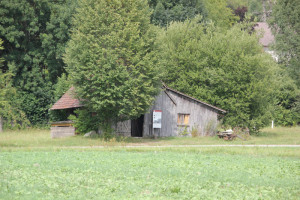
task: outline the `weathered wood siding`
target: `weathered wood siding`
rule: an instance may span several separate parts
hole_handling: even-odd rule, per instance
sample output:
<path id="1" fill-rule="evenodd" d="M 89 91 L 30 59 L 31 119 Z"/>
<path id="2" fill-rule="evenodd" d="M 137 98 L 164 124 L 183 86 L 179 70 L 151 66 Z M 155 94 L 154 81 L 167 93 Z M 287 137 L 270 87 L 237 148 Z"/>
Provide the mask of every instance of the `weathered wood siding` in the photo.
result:
<path id="1" fill-rule="evenodd" d="M 153 110 L 162 110 L 162 129 L 154 129 L 154 136 L 166 137 L 169 136 L 179 136 L 184 132 L 185 128 L 187 132 L 191 132 L 192 128 L 197 128 L 199 134 L 204 135 L 211 134 L 211 130 L 215 129 L 218 123 L 217 116 L 217 111 L 205 105 L 183 96 L 172 91 L 165 90 L 167 91 L 162 91 L 160 95 L 156 99 L 152 107 L 149 112 L 145 114 L 144 123 L 143 137 L 153 136 L 153 130 L 152 125 L 153 115 L 152 117 Z M 178 114 L 189 114 L 189 124 L 186 128 L 177 124 Z"/>
<path id="2" fill-rule="evenodd" d="M 154 103 L 154 104 L 149 111 L 149 112 L 144 115 L 144 124 L 143 137 L 156 136 L 165 137 L 169 136 L 173 136 L 176 134 L 177 130 L 176 121 L 177 123 L 176 106 L 172 101 L 168 95 L 163 91 L 162 91 L 159 96 L 158 95 Z M 153 132 L 152 124 L 153 122 L 153 110 L 162 110 L 162 128 L 160 129 L 154 129 L 154 135 Z"/>
<path id="3" fill-rule="evenodd" d="M 189 98 L 172 91 L 168 90 L 161 92 L 156 98 L 154 104 L 147 113 L 144 114 L 143 137 L 148 137 L 155 136 L 159 137 L 178 136 L 182 135 L 183 132 L 186 131 L 190 133 L 193 127 L 197 129 L 199 135 L 206 135 L 211 134 L 211 130 L 215 129 L 218 123 L 217 116 L 218 112 L 214 109 L 208 106 Z M 127 136 L 131 136 L 131 121 L 130 120 L 123 122 L 119 122 L 115 127 L 116 133 L 122 135 Z M 162 125 L 161 129 L 153 129 L 153 110 L 162 110 Z M 189 124 L 187 127 L 178 125 L 177 122 L 178 118 L 178 114 L 189 114 Z"/>
<path id="4" fill-rule="evenodd" d="M 206 135 L 209 134 L 210 130 L 216 128 L 218 122 L 217 118 L 217 114 L 218 114 L 216 110 L 208 106 L 195 101 L 189 98 L 183 96 L 172 91 L 168 91 L 168 92 L 175 101 L 177 105 L 176 108 L 176 122 L 177 130 L 176 134 L 179 135 L 181 131 L 182 132 L 184 128 L 179 126 L 177 126 L 177 118 L 179 113 L 185 114 L 189 114 L 190 115 L 189 120 L 189 126 L 187 127 L 187 131 L 190 132 L 191 131 L 193 127 L 197 128 L 199 133 L 202 135 Z"/>
<path id="5" fill-rule="evenodd" d="M 51 127 L 51 137 L 54 138 L 67 137 L 76 135 L 75 134 L 75 128 L 71 126 L 67 127 L 61 127 L 55 126 L 57 127 Z"/>

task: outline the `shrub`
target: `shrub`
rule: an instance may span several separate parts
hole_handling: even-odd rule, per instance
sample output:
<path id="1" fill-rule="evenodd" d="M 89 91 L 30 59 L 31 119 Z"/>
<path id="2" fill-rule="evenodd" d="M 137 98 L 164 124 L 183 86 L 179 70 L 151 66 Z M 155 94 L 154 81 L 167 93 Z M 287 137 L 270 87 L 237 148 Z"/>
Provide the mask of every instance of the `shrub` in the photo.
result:
<path id="1" fill-rule="evenodd" d="M 75 111 L 75 114 L 77 115 L 70 115 L 69 119 L 72 120 L 74 124 L 73 125 L 76 129 L 76 133 L 84 134 L 90 131 L 97 131 L 99 127 L 100 123 L 99 119 L 98 119 L 97 115 L 93 115 L 93 114 L 90 110 L 86 109 L 79 109 Z"/>

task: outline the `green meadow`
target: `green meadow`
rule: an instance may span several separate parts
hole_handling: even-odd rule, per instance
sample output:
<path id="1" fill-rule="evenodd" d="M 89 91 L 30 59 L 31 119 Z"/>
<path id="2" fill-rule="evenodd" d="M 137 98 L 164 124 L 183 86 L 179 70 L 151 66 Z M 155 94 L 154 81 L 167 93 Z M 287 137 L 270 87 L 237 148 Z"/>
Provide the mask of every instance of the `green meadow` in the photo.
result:
<path id="1" fill-rule="evenodd" d="M 185 151 L 160 150 L 118 149 L 105 149 L 103 150 L 91 150 L 19 151 L 4 151 L 0 153 L 0 199 L 298 199 L 300 194 L 300 177 L 299 170 L 300 162 L 299 157 L 261 156 L 250 154 L 246 155 L 215 153 L 208 153 L 195 150 Z"/>
<path id="2" fill-rule="evenodd" d="M 266 129 L 258 136 L 250 136 L 246 141 L 238 140 L 230 142 L 221 140 L 216 137 L 192 138 L 173 138 L 149 139 L 123 138 L 119 141 L 115 140 L 106 142 L 99 138 L 84 138 L 80 136 L 51 140 L 49 130 L 8 131 L 0 134 L 0 199 L 128 199 L 299 199 L 300 193 L 300 148 L 294 147 L 178 147 L 168 147 L 168 145 L 198 144 L 299 144 L 299 128 L 278 128 L 276 129 Z M 138 144 L 140 147 L 131 147 Z M 102 147 L 91 148 L 98 145 Z"/>
<path id="3" fill-rule="evenodd" d="M 140 138 L 125 138 L 121 137 L 116 139 L 115 138 L 107 142 L 100 138 L 85 138 L 81 135 L 68 138 L 62 138 L 52 139 L 50 136 L 50 130 L 30 129 L 25 130 L 7 131 L 0 134 L 0 148 L 14 148 L 18 147 L 23 148 L 39 147 L 44 148 L 63 147 L 90 146 L 124 146 L 128 145 L 133 146 L 137 145 L 140 146 L 156 146 L 179 145 L 205 145 L 218 144 L 222 145 L 231 144 L 279 144 L 277 145 L 287 144 L 291 145 L 300 144 L 300 127 L 293 127 L 289 128 L 279 127 L 274 129 L 268 128 L 263 129 L 257 136 L 241 135 L 245 139 L 245 141 L 238 138 L 233 141 L 225 141 L 218 138 L 217 136 L 213 137 L 195 137 L 197 138 L 189 137 L 171 137 L 154 139 Z"/>

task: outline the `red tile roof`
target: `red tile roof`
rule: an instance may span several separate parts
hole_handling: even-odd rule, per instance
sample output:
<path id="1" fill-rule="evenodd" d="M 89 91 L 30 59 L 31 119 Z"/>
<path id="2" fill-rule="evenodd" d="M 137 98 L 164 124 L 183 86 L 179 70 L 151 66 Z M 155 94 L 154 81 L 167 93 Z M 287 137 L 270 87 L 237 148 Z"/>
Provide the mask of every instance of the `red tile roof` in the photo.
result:
<path id="1" fill-rule="evenodd" d="M 271 30 L 266 22 L 259 22 L 258 22 L 256 27 L 255 25 L 255 30 L 258 31 L 263 31 L 263 37 L 259 39 L 259 41 L 264 47 L 268 47 L 273 41 L 274 43 L 274 36 L 271 31 Z"/>
<path id="2" fill-rule="evenodd" d="M 74 97 L 74 87 L 71 87 L 54 105 L 49 109 L 52 110 L 57 110 L 61 109 L 76 108 L 84 106 L 80 103 L 80 101 Z"/>

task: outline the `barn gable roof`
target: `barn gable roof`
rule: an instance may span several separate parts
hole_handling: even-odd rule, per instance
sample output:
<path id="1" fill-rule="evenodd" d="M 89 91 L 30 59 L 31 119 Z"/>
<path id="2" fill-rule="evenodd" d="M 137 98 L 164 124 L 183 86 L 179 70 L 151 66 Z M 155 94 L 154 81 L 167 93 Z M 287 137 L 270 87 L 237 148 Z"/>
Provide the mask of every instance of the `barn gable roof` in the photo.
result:
<path id="1" fill-rule="evenodd" d="M 83 106 L 80 102 L 79 100 L 74 97 L 74 90 L 75 90 L 73 86 L 55 103 L 50 109 L 51 110 L 57 110 L 73 108 L 78 108 Z"/>
<path id="2" fill-rule="evenodd" d="M 63 109 L 76 108 L 83 107 L 83 103 L 82 105 L 79 100 L 74 97 L 74 92 L 75 88 L 72 86 L 50 109 L 51 110 L 59 110 Z M 222 109 L 192 97 L 178 91 L 171 88 L 170 88 L 163 83 L 163 89 L 171 91 L 187 98 L 195 101 L 202 104 L 214 109 L 223 113 L 226 113 L 226 111 Z M 167 92 L 167 94 L 173 102 L 175 104 L 177 103 L 172 98 Z"/>
<path id="3" fill-rule="evenodd" d="M 222 109 L 207 103 L 199 100 L 190 96 L 180 92 L 171 88 L 170 88 L 164 84 L 163 83 L 163 88 L 165 88 L 165 89 L 173 92 L 179 94 L 179 95 L 195 101 L 199 103 L 203 104 L 209 107 L 219 111 L 223 113 L 226 113 L 226 111 Z"/>

